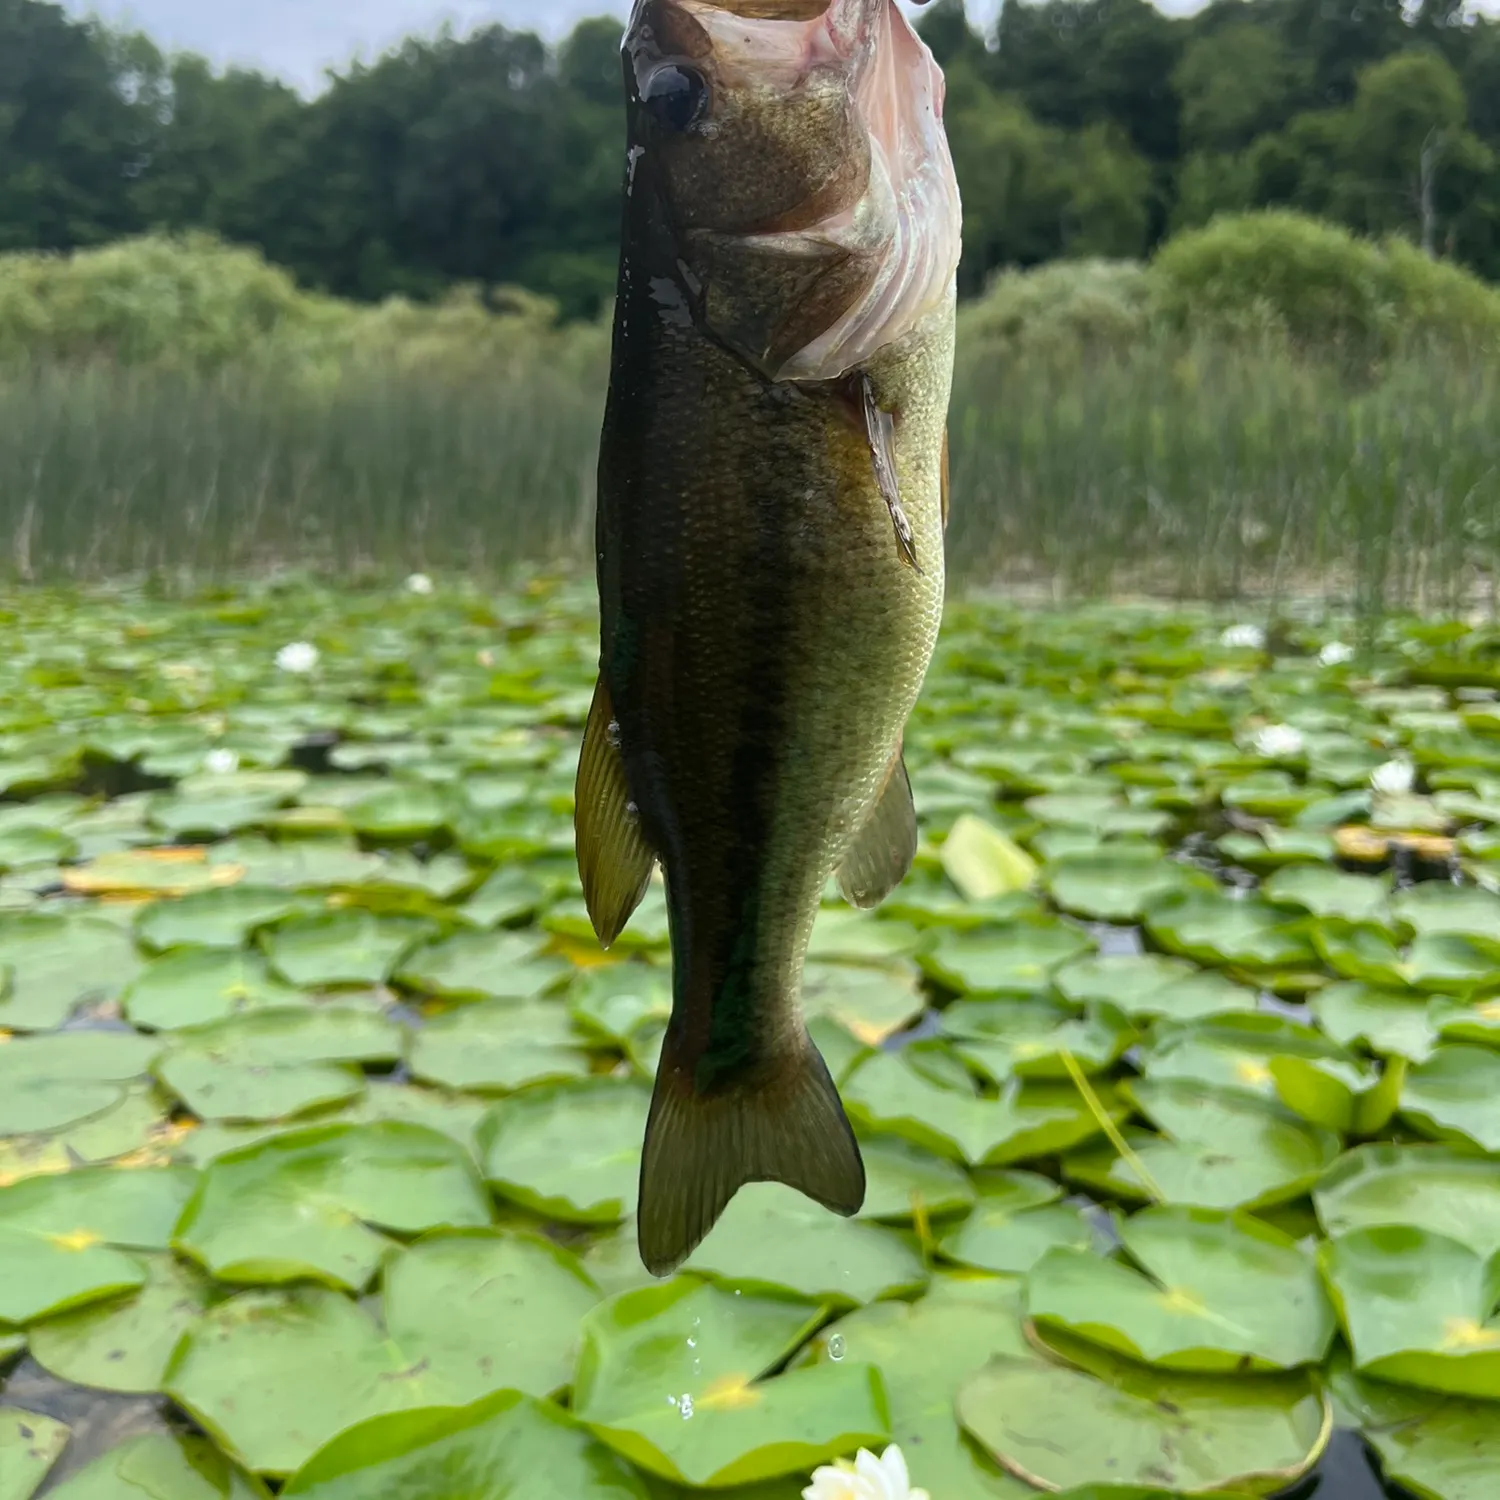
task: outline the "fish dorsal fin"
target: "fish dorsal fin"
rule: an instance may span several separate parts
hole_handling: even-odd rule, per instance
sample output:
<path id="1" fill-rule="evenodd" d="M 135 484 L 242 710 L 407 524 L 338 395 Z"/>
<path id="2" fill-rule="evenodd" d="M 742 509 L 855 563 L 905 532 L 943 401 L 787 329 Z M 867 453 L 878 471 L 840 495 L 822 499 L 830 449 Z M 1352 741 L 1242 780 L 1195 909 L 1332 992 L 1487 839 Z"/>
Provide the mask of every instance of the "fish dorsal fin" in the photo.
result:
<path id="1" fill-rule="evenodd" d="M 611 701 L 602 679 L 596 688 L 583 739 L 575 790 L 575 843 L 580 874 L 590 919 L 601 944 L 607 949 L 617 939 L 646 892 L 655 863 L 655 855 L 642 832 L 639 816 L 630 799 Z"/>
<path id="2" fill-rule="evenodd" d="M 860 382 L 862 414 L 878 487 L 889 511 L 894 529 L 898 554 L 902 562 L 919 574 L 923 572 L 918 559 L 914 533 L 902 505 L 895 451 L 895 418 L 879 406 L 872 380 L 866 374 Z"/>
<path id="3" fill-rule="evenodd" d="M 876 907 L 903 881 L 914 860 L 918 842 L 918 828 L 911 787 L 902 752 L 898 746 L 883 792 L 839 867 L 837 877 L 841 893 L 852 906 L 865 909 Z"/>

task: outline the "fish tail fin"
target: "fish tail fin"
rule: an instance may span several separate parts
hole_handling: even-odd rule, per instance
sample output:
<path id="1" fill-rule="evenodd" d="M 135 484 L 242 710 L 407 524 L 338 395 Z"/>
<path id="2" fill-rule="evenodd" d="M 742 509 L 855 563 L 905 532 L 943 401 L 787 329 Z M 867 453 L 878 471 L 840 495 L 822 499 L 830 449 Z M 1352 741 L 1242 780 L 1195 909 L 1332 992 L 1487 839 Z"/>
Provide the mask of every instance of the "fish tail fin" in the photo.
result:
<path id="1" fill-rule="evenodd" d="M 741 1186 L 755 1181 L 781 1181 L 845 1218 L 862 1208 L 866 1184 L 861 1154 L 831 1075 L 810 1037 L 798 1026 L 798 1040 L 744 1082 L 697 1093 L 692 1063 L 675 1052 L 669 1032 L 659 1066 L 642 1157 L 637 1224 L 640 1255 L 647 1270 L 659 1278 L 673 1273 L 707 1235 Z"/>

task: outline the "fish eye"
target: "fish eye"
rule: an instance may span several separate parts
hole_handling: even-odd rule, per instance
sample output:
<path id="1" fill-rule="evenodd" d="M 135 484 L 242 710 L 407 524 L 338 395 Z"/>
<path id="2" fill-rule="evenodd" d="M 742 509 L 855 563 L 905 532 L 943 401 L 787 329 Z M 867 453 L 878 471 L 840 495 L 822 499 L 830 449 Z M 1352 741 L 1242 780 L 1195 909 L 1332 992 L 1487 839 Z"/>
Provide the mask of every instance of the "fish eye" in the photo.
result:
<path id="1" fill-rule="evenodd" d="M 706 111 L 709 97 L 708 85 L 702 74 L 691 67 L 669 64 L 657 68 L 647 80 L 641 94 L 642 103 L 658 125 L 674 132 L 684 132 L 700 120 Z"/>

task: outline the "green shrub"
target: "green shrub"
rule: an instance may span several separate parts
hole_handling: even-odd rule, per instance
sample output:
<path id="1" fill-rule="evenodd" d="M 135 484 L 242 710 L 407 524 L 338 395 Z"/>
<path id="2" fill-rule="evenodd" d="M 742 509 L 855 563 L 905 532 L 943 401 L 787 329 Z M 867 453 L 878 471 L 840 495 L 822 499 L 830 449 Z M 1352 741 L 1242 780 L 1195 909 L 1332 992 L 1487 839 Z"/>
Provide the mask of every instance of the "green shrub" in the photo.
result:
<path id="1" fill-rule="evenodd" d="M 967 354 L 974 357 L 1044 352 L 1064 355 L 1106 347 L 1121 348 L 1145 335 L 1148 329 L 1150 285 L 1146 271 L 1137 262 L 1089 259 L 1051 263 L 1030 271 L 1005 273 L 995 278 L 984 296 L 962 310 L 960 335 Z"/>

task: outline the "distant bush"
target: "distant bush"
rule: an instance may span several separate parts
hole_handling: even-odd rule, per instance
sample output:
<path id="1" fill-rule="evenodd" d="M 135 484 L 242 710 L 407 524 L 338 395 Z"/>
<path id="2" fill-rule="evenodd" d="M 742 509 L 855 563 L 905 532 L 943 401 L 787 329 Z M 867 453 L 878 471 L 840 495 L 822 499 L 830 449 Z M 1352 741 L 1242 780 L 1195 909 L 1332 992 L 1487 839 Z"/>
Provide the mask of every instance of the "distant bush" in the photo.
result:
<path id="1" fill-rule="evenodd" d="M 1302 349 L 1384 354 L 1411 342 L 1439 342 L 1480 352 L 1500 352 L 1500 293 L 1452 263 L 1431 260 L 1404 240 L 1363 241 L 1342 228 L 1287 211 L 1226 216 L 1171 239 L 1157 252 L 1149 271 L 1155 315 L 1174 331 L 1270 334 L 1284 337 Z"/>
<path id="2" fill-rule="evenodd" d="M 1145 269 L 1135 262 L 1090 259 L 1051 263 L 1030 271 L 1004 273 L 993 280 L 986 294 L 963 310 L 960 334 L 967 350 L 975 355 L 1042 352 L 1063 353 L 1106 346 L 1121 347 L 1146 333 L 1150 317 L 1150 279 Z"/>
<path id="3" fill-rule="evenodd" d="M 545 342 L 554 363 L 572 356 L 590 360 L 603 351 L 603 332 L 587 327 L 558 331 L 555 305 L 531 293 L 509 287 L 492 294 L 487 304 L 477 289 L 458 287 L 440 304 L 418 304 L 396 298 L 372 307 L 305 292 L 281 269 L 271 265 L 257 252 L 196 234 L 180 238 L 145 237 L 71 255 L 19 254 L 0 256 L 0 359 L 73 362 L 100 359 L 127 366 L 150 365 L 201 371 L 273 361 L 287 373 L 328 374 L 349 361 L 445 370 L 462 379 L 481 367 L 492 370 L 533 358 Z"/>

